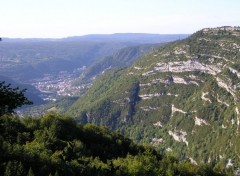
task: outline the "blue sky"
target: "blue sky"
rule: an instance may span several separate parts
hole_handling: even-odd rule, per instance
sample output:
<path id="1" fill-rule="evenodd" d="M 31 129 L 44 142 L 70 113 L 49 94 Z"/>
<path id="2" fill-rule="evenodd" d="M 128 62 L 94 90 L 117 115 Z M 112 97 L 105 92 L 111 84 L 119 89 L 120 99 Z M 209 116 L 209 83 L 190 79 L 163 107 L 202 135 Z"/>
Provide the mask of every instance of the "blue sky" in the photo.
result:
<path id="1" fill-rule="evenodd" d="M 100 34 L 123 33 L 129 32 L 132 33 L 151 33 L 166 34 L 193 33 L 203 28 L 208 27 L 224 26 L 228 25 L 235 26 L 240 26 L 240 0 L 1 0 L 0 9 L 0 37 L 14 37 L 27 38 L 37 37 L 44 38 L 58 38 L 70 36 L 76 36 L 88 34 Z"/>

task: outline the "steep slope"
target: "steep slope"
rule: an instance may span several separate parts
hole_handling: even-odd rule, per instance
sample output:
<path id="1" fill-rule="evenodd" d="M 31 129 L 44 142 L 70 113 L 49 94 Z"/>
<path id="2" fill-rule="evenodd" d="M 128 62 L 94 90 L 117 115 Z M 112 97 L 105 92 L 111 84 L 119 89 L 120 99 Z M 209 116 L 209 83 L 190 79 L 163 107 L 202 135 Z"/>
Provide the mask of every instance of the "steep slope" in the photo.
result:
<path id="1" fill-rule="evenodd" d="M 151 50 L 164 44 L 141 44 L 143 45 L 132 46 L 126 47 L 122 49 L 121 49 L 113 54 L 106 57 L 105 57 L 98 62 L 89 67 L 84 70 L 80 77 L 75 79 L 71 84 L 71 86 L 79 87 L 82 89 L 78 89 L 77 92 L 76 96 L 80 96 L 84 94 L 89 88 L 96 79 L 101 75 L 106 73 L 107 71 L 112 70 L 128 67 L 133 64 L 133 62 Z M 47 112 L 52 111 L 59 113 L 61 113 L 65 112 L 67 108 L 73 104 L 76 99 L 76 97 L 69 97 L 67 96 L 56 101 L 42 106 L 33 107 L 33 108 L 26 109 L 23 111 L 21 111 L 21 114 L 29 115 L 29 114 L 37 116 L 39 116 Z"/>
<path id="2" fill-rule="evenodd" d="M 11 78 L 15 80 L 28 82 L 31 79 L 40 78 L 47 74 L 55 74 L 62 71 L 70 71 L 87 66 L 87 67 L 103 57 L 108 56 L 125 47 L 141 44 L 156 43 L 162 43 L 176 40 L 180 38 L 187 38 L 187 34 L 137 34 L 130 34 L 109 34 L 103 35 L 99 34 L 93 35 L 88 35 L 76 37 L 71 37 L 59 39 L 50 39 L 46 38 L 40 39 L 41 38 L 19 39 L 3 38 L 0 44 L 0 74 Z"/>
<path id="3" fill-rule="evenodd" d="M 107 128 L 99 127 L 92 125 L 81 125 L 76 123 L 73 119 L 55 114 L 47 114 L 40 118 L 26 117 L 19 119 L 15 117 L 5 115 L 0 117 L 0 175 L 27 176 L 25 175 L 46 176 L 50 175 L 69 176 L 81 175 L 88 176 L 100 176 L 104 175 L 119 176 L 129 176 L 140 175 L 145 176 L 149 175 L 154 176 L 165 175 L 163 176 L 172 175 L 186 176 L 199 175 L 224 176 L 227 174 L 214 170 L 208 165 L 195 166 L 188 161 L 180 162 L 176 158 L 163 156 L 151 147 L 143 146 L 135 144 L 129 139 L 115 132 L 110 132 Z"/>
<path id="4" fill-rule="evenodd" d="M 141 143 L 150 143 L 154 145 L 159 149 L 182 159 L 187 157 L 195 164 L 211 162 L 217 163 L 219 168 L 225 168 L 240 167 L 240 145 L 239 141 L 240 109 L 239 97 L 240 75 L 240 28 L 236 27 L 219 27 L 221 28 L 204 29 L 194 34 L 190 37 L 184 40 L 163 46 L 151 52 L 135 63 L 132 67 L 114 72 L 110 73 L 106 76 L 99 79 L 88 92 L 85 96 L 81 97 L 67 112 L 74 116 L 80 121 L 84 123 L 94 123 L 100 125 L 104 125 L 128 135 L 133 139 Z"/>
<path id="5" fill-rule="evenodd" d="M 134 62 L 137 59 L 141 57 L 145 54 L 151 50 L 158 47 L 163 44 L 145 44 L 134 46 L 124 47 L 126 48 L 121 49 L 113 54 L 105 57 L 97 62 L 92 64 L 92 65 L 84 70 L 79 79 L 76 80 L 74 84 L 80 84 L 84 82 L 91 82 L 93 81 L 90 81 L 95 79 L 100 75 L 111 69 L 117 69 L 131 66 Z"/>

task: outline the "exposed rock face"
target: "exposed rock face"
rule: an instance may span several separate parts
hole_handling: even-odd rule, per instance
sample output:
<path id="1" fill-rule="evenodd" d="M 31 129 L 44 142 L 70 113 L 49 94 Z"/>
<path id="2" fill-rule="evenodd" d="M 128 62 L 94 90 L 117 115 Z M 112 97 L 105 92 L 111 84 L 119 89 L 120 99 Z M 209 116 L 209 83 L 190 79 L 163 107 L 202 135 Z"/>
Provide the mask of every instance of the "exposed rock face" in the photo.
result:
<path id="1" fill-rule="evenodd" d="M 163 139 L 161 138 L 157 139 L 159 138 L 153 138 L 152 140 L 152 144 L 155 145 L 160 145 L 163 141 Z"/>
<path id="2" fill-rule="evenodd" d="M 208 92 L 202 92 L 202 96 L 200 97 L 205 101 L 207 101 L 211 103 L 213 102 L 208 98 L 204 97 L 210 93 Z"/>
<path id="3" fill-rule="evenodd" d="M 131 67 L 121 71 L 121 75 L 111 80 L 112 87 L 109 87 L 96 98 L 91 98 L 90 93 L 83 97 L 82 103 L 77 106 L 92 110 L 96 116 L 104 122 L 111 118 L 112 114 L 118 111 L 119 117 L 114 119 L 112 123 L 117 124 L 119 130 L 139 142 L 146 143 L 150 143 L 162 151 L 171 152 L 184 159 L 191 158 L 192 162 L 197 164 L 211 162 L 224 163 L 225 167 L 233 167 L 240 168 L 240 158 L 231 156 L 240 156 L 240 147 L 238 141 L 240 137 L 239 129 L 240 125 L 240 115 L 239 111 L 240 105 L 240 35 L 239 27 L 221 27 L 223 28 L 206 29 L 199 31 L 187 39 L 182 41 L 172 43 L 154 50 L 139 60 Z M 95 106 L 85 107 L 89 100 L 101 103 L 103 100 L 110 99 L 112 103 L 111 107 L 115 111 L 103 114 L 98 112 L 106 111 L 102 110 L 95 110 Z M 92 92 L 96 92 L 109 82 L 100 81 Z M 130 119 L 121 123 L 125 118 Z M 138 84 L 132 84 L 133 80 Z M 106 122 L 101 124 L 108 125 Z"/>
<path id="4" fill-rule="evenodd" d="M 174 62 L 164 63 L 160 63 L 162 62 L 155 64 L 158 66 L 151 70 L 146 72 L 141 75 L 145 76 L 148 75 L 155 74 L 158 72 L 171 72 L 175 73 L 188 72 L 199 71 L 210 74 L 215 75 L 220 72 L 222 70 L 214 65 L 206 65 L 196 61 L 192 60 L 187 60 L 189 61 Z"/>
<path id="5" fill-rule="evenodd" d="M 195 125 L 201 126 L 204 125 L 209 125 L 206 120 L 198 118 L 199 117 L 195 117 Z"/>
<path id="6" fill-rule="evenodd" d="M 168 132 L 170 136 L 171 135 L 174 139 L 175 140 L 179 142 L 184 142 L 188 147 L 188 140 L 187 142 L 186 137 L 187 133 L 184 131 L 170 131 Z"/>
<path id="7" fill-rule="evenodd" d="M 160 121 L 157 122 L 152 125 L 156 126 L 163 127 L 163 126 Z"/>
<path id="8" fill-rule="evenodd" d="M 237 35 L 240 30 L 240 27 L 234 26 L 235 27 L 229 26 L 222 26 L 224 27 L 210 28 L 206 28 L 202 30 L 205 34 L 215 34 L 215 32 L 222 31 L 238 32 L 237 33 Z M 234 32 L 233 35 L 235 34 Z"/>
<path id="9" fill-rule="evenodd" d="M 233 73 L 236 74 L 239 79 L 240 77 L 240 72 L 237 71 L 237 70 L 230 67 L 229 66 L 229 70 Z"/>
<path id="10" fill-rule="evenodd" d="M 186 114 L 186 112 L 182 110 L 177 108 L 172 104 L 172 117 L 175 112 L 179 112 L 185 114 Z"/>
<path id="11" fill-rule="evenodd" d="M 238 96 L 237 98 L 235 94 L 235 90 L 233 90 L 231 86 L 221 79 L 217 77 L 216 79 L 217 81 L 218 86 L 223 88 L 232 95 L 235 101 L 235 103 L 238 99 Z"/>

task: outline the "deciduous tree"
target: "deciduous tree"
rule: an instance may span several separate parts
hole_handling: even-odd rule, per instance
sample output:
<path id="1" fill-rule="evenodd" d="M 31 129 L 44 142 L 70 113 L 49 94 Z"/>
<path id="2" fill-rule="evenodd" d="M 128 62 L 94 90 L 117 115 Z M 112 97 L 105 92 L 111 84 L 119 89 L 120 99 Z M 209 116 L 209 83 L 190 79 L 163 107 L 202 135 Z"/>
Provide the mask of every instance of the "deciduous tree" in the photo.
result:
<path id="1" fill-rule="evenodd" d="M 4 114 L 13 113 L 15 108 L 25 105 L 29 105 L 33 103 L 27 99 L 24 94 L 26 90 L 27 89 L 20 90 L 19 87 L 15 88 L 13 88 L 12 89 L 11 84 L 5 84 L 5 82 L 0 82 L 0 116 Z"/>

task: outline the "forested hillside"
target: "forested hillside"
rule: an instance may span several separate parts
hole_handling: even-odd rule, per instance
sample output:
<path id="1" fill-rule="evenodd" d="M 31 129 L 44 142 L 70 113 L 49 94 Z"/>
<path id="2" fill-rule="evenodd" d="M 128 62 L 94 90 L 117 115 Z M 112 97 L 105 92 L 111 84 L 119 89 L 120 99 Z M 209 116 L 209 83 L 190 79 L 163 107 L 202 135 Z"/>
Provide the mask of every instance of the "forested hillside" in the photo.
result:
<path id="1" fill-rule="evenodd" d="M 211 165 L 206 165 L 198 166 L 191 164 L 189 161 L 179 162 L 176 158 L 163 156 L 151 147 L 143 146 L 134 144 L 131 140 L 114 132 L 110 132 L 107 128 L 94 126 L 89 124 L 85 125 L 78 124 L 71 118 L 64 116 L 60 116 L 56 114 L 47 114 L 40 118 L 26 117 L 19 119 L 15 117 L 6 115 L 0 117 L 0 175 L 11 176 L 34 176 L 40 176 L 57 175 L 62 176 L 87 175 L 91 176 L 96 175 L 117 175 L 121 176 L 128 175 L 132 176 L 137 175 L 147 176 L 148 175 L 155 176 L 192 175 L 226 175 L 218 170 L 214 171 Z"/>
<path id="2" fill-rule="evenodd" d="M 160 45 L 164 45 L 164 43 L 160 43 L 162 44 L 144 44 L 133 46 L 126 47 L 122 49 L 121 49 L 114 53 L 105 57 L 104 57 L 98 61 L 92 64 L 81 73 L 80 78 L 76 80 L 74 84 L 80 84 L 86 82 L 92 82 L 99 76 L 110 70 L 118 69 L 127 67 L 131 66 L 134 62 L 142 56 L 155 48 L 159 47 Z"/>
<path id="3" fill-rule="evenodd" d="M 90 124 L 86 125 L 79 124 L 72 118 L 56 114 L 46 114 L 39 118 L 29 116 L 20 118 L 13 114 L 14 109 L 31 103 L 24 95 L 25 89 L 13 88 L 1 81 L 0 86 L 0 93 L 1 97 L 0 102 L 0 175 L 9 176 L 31 176 L 35 175 L 39 176 L 56 175 L 119 175 L 188 175 L 193 175 L 197 174 L 206 175 L 225 175 L 231 171 L 221 171 L 217 169 L 213 169 L 213 165 L 207 165 L 195 166 L 188 161 L 180 162 L 176 159 L 172 157 L 167 157 L 162 155 L 153 148 L 149 146 L 143 146 L 135 144 L 129 139 L 115 132 L 111 132 L 105 127 L 98 127 Z"/>
<path id="4" fill-rule="evenodd" d="M 85 95 L 69 108 L 67 112 L 76 118 L 79 122 L 105 125 L 114 130 L 118 130 L 123 134 L 127 135 L 135 141 L 144 144 L 151 144 L 160 150 L 175 156 L 180 159 L 189 159 L 196 164 L 215 162 L 221 168 L 231 168 L 236 170 L 240 167 L 239 150 L 239 114 L 239 86 L 240 82 L 239 78 L 240 72 L 239 68 L 240 58 L 240 31 L 238 27 L 220 27 L 218 28 L 208 28 L 197 32 L 185 40 L 175 42 L 165 45 L 154 50 L 137 61 L 132 67 L 112 72 L 100 78 Z"/>
<path id="5" fill-rule="evenodd" d="M 71 37 L 59 39 L 38 38 L 26 39 L 3 38 L 0 44 L 0 75 L 7 77 L 15 81 L 32 85 L 39 90 L 37 96 L 39 96 L 45 100 L 53 102 L 64 97 L 69 97 L 81 96 L 91 85 L 94 78 L 111 67 L 116 68 L 128 66 L 136 59 L 149 50 L 157 46 L 159 44 L 148 44 L 151 43 L 162 43 L 175 40 L 186 37 L 188 35 L 178 34 L 173 35 L 145 34 L 115 34 L 103 35 L 100 34 L 96 35 L 91 35 Z M 38 105 L 40 101 L 35 98 L 33 98 L 34 105 Z"/>
<path id="6" fill-rule="evenodd" d="M 132 65 L 135 61 L 148 52 L 159 46 L 165 44 L 144 44 L 133 46 L 126 47 L 115 52 L 115 53 L 105 57 L 94 63 L 81 72 L 80 76 L 75 78 L 72 82 L 69 82 L 69 84 L 65 83 L 69 86 L 68 92 L 65 87 L 61 88 L 66 92 L 73 93 L 70 97 L 67 96 L 58 98 L 56 101 L 46 104 L 42 106 L 35 106 L 34 108 L 26 109 L 22 110 L 21 113 L 26 114 L 33 114 L 31 115 L 43 114 L 49 111 L 53 111 L 59 113 L 63 113 L 74 103 L 73 100 L 77 97 L 82 96 L 99 76 L 109 71 L 128 67 Z M 78 87 L 80 88 L 74 91 L 74 87 Z M 46 85 L 49 86 L 49 83 Z"/>

